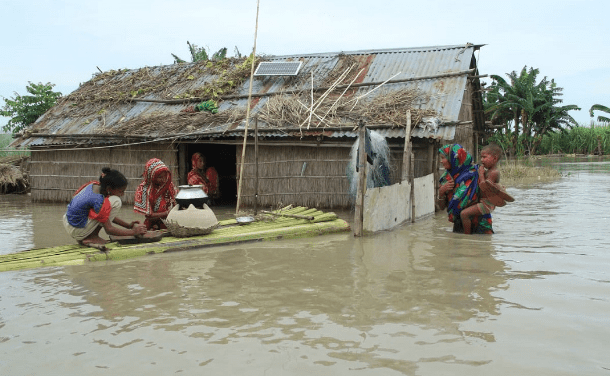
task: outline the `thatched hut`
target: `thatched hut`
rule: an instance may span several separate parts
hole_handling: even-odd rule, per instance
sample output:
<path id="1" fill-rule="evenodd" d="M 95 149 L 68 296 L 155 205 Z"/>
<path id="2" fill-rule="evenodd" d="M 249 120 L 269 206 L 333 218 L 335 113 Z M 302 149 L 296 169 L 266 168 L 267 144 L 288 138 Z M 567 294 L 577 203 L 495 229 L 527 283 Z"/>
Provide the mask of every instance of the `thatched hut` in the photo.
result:
<path id="1" fill-rule="evenodd" d="M 75 189 L 88 180 L 97 178 L 103 165 L 120 169 L 131 181 L 123 201 L 131 203 L 146 161 L 153 156 L 162 159 L 172 170 L 177 184 L 185 184 L 193 152 L 201 152 L 220 174 L 221 203 L 235 203 L 245 130 L 248 123 L 248 137 L 242 181 L 242 204 L 253 205 L 256 190 L 260 206 L 274 206 L 280 203 L 329 208 L 350 207 L 346 170 L 350 149 L 357 136 L 356 125 L 361 120 L 387 138 L 392 153 L 391 178 L 393 183 L 401 179 L 407 109 L 412 115 L 411 139 L 415 158 L 415 178 L 437 170 L 436 149 L 442 141 L 459 142 L 474 152 L 475 133 L 484 131 L 481 90 L 475 53 L 481 45 L 462 45 L 281 56 L 265 56 L 262 60 L 273 63 L 302 62 L 297 75 L 254 75 L 251 100 L 248 102 L 251 60 L 233 58 L 217 61 L 177 64 L 129 70 L 108 71 L 96 74 L 36 121 L 12 146 L 31 149 L 30 181 L 33 201 L 68 201 Z M 201 102 L 218 105 L 218 111 L 195 111 Z M 258 157 L 256 161 L 253 138 L 255 122 L 258 130 Z M 245 121 L 249 102 L 251 121 Z"/>

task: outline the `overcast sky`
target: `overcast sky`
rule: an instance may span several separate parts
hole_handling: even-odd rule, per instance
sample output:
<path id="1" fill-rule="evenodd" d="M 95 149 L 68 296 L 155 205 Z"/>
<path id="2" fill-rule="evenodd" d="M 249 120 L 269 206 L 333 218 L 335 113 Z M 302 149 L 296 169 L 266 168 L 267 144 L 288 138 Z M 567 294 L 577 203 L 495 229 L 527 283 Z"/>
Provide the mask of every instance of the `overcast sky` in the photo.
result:
<path id="1" fill-rule="evenodd" d="M 503 75 L 526 66 L 540 69 L 540 77 L 553 78 L 564 91 L 564 104 L 575 104 L 583 109 L 570 113 L 581 124 L 590 124 L 589 109 L 596 102 L 610 107 L 610 1 L 566 0 L 553 1 L 539 0 L 497 2 L 468 0 L 459 1 L 408 1 L 314 0 L 302 1 L 280 0 L 260 0 L 257 45 L 257 53 L 275 55 L 460 44 L 484 44 L 478 55 L 480 73 Z M 87 1 L 65 0 L 40 1 L 0 0 L 0 97 L 13 97 L 15 92 L 25 94 L 28 81 L 57 84 L 54 90 L 67 95 L 97 72 L 123 68 L 135 69 L 146 66 L 173 64 L 172 52 L 190 62 L 187 40 L 214 52 L 226 46 L 231 57 L 236 46 L 243 55 L 253 49 L 257 0 L 190 1 L 126 0 Z M 0 128 L 9 119 L 0 117 Z"/>

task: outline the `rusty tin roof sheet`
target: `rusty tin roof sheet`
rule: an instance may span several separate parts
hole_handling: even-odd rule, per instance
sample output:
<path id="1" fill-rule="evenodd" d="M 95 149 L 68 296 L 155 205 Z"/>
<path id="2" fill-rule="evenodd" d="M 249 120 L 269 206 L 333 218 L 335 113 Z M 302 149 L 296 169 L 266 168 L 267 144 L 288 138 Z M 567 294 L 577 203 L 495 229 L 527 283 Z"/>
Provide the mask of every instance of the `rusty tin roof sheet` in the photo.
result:
<path id="1" fill-rule="evenodd" d="M 389 91 L 416 88 L 430 98 L 429 102 L 419 104 L 420 108 L 434 109 L 439 116 L 440 126 L 434 130 L 417 127 L 413 129 L 413 137 L 453 139 L 460 110 L 474 53 L 481 45 L 461 45 L 371 50 L 279 56 L 266 56 L 267 61 L 290 61 L 299 60 L 303 62 L 298 79 L 293 77 L 273 76 L 254 77 L 252 93 L 277 93 L 287 90 L 311 88 L 311 80 L 307 79 L 313 75 L 317 82 L 322 82 L 338 63 L 342 55 L 352 55 L 366 70 L 361 82 L 381 82 L 392 78 L 393 80 L 448 75 L 442 77 L 387 84 L 381 89 L 367 97 L 373 104 L 376 94 Z M 94 133 L 101 128 L 112 129 L 125 121 L 153 114 L 177 114 L 190 104 L 170 105 L 152 102 L 132 102 L 123 104 L 117 109 L 110 110 L 90 121 L 86 121 L 82 118 L 62 115 L 64 110 L 58 105 L 50 110 L 33 124 L 32 131 L 48 134 L 85 135 Z M 198 129 L 184 130 L 184 133 L 209 133 L 206 137 L 241 137 L 246 124 L 244 120 L 239 123 L 211 126 L 203 123 Z M 12 146 L 18 147 L 69 144 L 74 144 L 74 140 L 33 136 L 15 141 Z M 195 79 L 172 82 L 171 90 L 180 93 L 202 86 L 216 77 L 211 75 L 204 75 Z M 171 65 L 145 68 L 151 76 L 166 74 L 170 70 L 174 78 L 186 73 L 192 64 L 175 64 Z M 246 108 L 248 99 L 225 100 L 220 103 L 219 112 L 236 106 Z M 391 127 L 379 131 L 387 137 L 404 137 L 404 129 Z M 346 126 L 345 130 L 331 132 L 331 137 L 355 137 L 356 133 Z M 253 101 L 252 116 L 267 103 L 269 95 Z M 249 79 L 245 81 L 233 94 L 246 96 L 249 91 Z M 138 70 L 129 70 L 111 79 L 128 80 Z M 296 133 L 279 131 L 267 133 L 276 137 L 286 137 Z M 95 139 L 79 141 L 99 144 L 114 141 Z M 372 90 L 369 86 L 358 88 L 363 93 Z M 265 123 L 259 123 L 260 129 L 269 128 Z M 151 96 L 145 99 L 167 99 Z"/>

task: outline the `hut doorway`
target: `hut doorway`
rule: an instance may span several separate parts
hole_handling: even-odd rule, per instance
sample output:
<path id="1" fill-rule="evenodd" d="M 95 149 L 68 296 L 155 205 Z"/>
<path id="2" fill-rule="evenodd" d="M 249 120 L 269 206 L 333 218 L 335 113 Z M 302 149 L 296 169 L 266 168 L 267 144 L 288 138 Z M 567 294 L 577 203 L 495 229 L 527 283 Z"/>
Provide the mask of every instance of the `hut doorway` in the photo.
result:
<path id="1" fill-rule="evenodd" d="M 184 144 L 180 151 L 184 153 L 184 160 L 186 165 L 180 178 L 181 184 L 186 184 L 186 176 L 191 169 L 191 159 L 193 154 L 198 152 L 206 157 L 206 166 L 215 168 L 219 177 L 219 185 L 220 197 L 214 201 L 214 206 L 225 205 L 235 205 L 237 193 L 236 172 L 236 152 L 235 145 L 225 145 L 196 143 Z"/>

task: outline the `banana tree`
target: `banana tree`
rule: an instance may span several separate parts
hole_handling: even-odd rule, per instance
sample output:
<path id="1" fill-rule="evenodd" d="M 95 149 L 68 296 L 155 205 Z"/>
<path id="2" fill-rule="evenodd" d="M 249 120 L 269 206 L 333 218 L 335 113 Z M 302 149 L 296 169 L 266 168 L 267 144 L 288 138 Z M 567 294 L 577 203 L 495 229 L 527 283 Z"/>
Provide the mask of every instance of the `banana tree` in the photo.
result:
<path id="1" fill-rule="evenodd" d="M 494 81 L 489 92 L 485 97 L 484 109 L 487 116 L 494 124 L 505 124 L 505 134 L 512 128 L 512 145 L 509 151 L 510 155 L 515 155 L 519 149 L 520 143 L 526 142 L 526 152 L 531 154 L 535 152 L 541 141 L 543 135 L 569 125 L 576 123 L 567 111 L 580 110 L 577 106 L 572 105 L 566 106 L 557 106 L 562 102 L 559 98 L 563 89 L 557 86 L 555 82 L 544 77 L 537 83 L 539 70 L 533 67 L 528 70 L 526 65 L 518 74 L 515 70 L 508 75 L 510 82 L 497 75 L 490 75 Z"/>
<path id="2" fill-rule="evenodd" d="M 594 104 L 590 109 L 589 111 L 592 118 L 594 117 L 594 112 L 595 110 L 604 112 L 610 114 L 610 108 L 607 107 L 599 104 Z M 597 119 L 598 122 L 606 123 L 610 123 L 610 118 L 603 116 L 599 115 Z"/>

